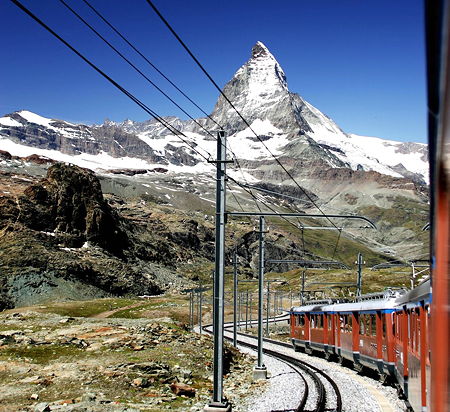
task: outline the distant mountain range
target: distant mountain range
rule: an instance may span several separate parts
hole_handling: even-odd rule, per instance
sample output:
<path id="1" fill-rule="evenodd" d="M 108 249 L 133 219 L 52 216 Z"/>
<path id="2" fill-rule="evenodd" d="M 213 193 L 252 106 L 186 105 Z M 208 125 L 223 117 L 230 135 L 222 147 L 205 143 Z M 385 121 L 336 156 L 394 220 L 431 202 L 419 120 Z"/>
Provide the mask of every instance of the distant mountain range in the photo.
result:
<path id="1" fill-rule="evenodd" d="M 258 163 L 266 164 L 272 158 L 256 138 L 252 130 L 262 137 L 266 145 L 279 157 L 293 159 L 304 159 L 309 175 L 314 169 L 333 168 L 348 168 L 352 170 L 373 171 L 395 177 L 405 177 L 417 182 L 428 182 L 427 145 L 418 143 L 405 143 L 345 133 L 329 118 L 298 95 L 289 91 L 284 71 L 271 53 L 260 41 L 253 46 L 251 58 L 235 74 L 222 90 L 252 127 L 251 131 L 221 95 L 210 116 L 227 131 L 230 146 L 237 157 L 249 163 L 246 172 L 262 179 L 261 172 L 251 173 L 255 169 L 260 169 Z M 101 125 L 90 126 L 46 118 L 31 112 L 24 110 L 0 117 L 0 146 L 14 155 L 25 155 L 36 153 L 60 160 L 66 160 L 95 170 L 117 168 L 148 168 L 163 166 L 170 170 L 201 172 L 205 170 L 204 159 L 188 147 L 156 120 L 137 122 L 129 120 L 119 123 L 108 121 Z M 214 140 L 204 131 L 218 128 L 209 118 L 197 119 L 197 124 L 191 120 L 186 121 L 173 117 L 165 117 L 166 121 L 188 136 L 193 145 L 206 155 L 215 152 Z"/>

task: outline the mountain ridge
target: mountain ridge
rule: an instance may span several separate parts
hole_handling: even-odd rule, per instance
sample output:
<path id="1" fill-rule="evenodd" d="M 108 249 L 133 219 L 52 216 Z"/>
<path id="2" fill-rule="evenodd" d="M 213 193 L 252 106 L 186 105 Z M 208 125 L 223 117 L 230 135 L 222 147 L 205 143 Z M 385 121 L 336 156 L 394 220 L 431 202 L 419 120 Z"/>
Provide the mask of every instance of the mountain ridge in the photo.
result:
<path id="1" fill-rule="evenodd" d="M 270 150 L 278 156 L 310 159 L 323 161 L 323 167 L 339 168 L 346 167 L 356 170 L 371 170 L 396 177 L 403 177 L 424 183 L 428 181 L 427 145 L 410 142 L 404 143 L 346 133 L 331 119 L 297 94 L 289 91 L 286 74 L 274 56 L 262 42 L 258 42 L 253 46 L 250 59 L 239 68 L 231 79 L 224 87 L 223 91 L 248 122 L 250 129 L 220 95 L 210 117 L 223 126 L 227 133 L 230 144 L 238 158 L 253 161 L 269 159 L 270 155 L 256 141 L 255 133 L 262 136 Z M 0 118 L 0 141 L 13 155 L 22 155 L 19 147 L 9 144 L 6 140 L 22 145 L 47 150 L 56 150 L 69 155 L 83 157 L 83 154 L 99 156 L 99 162 L 92 162 L 91 170 L 121 168 L 119 164 L 101 166 L 101 155 L 105 154 L 115 159 L 126 158 L 142 159 L 135 164 L 141 169 L 145 162 L 149 168 L 156 165 L 194 167 L 204 160 L 190 148 L 184 146 L 176 136 L 155 120 L 136 122 L 128 119 L 122 122 L 106 121 L 102 124 L 91 126 L 46 118 L 25 110 L 6 115 Z M 165 120 L 186 135 L 194 147 L 208 157 L 215 152 L 213 138 L 192 120 L 182 120 L 174 116 L 167 116 Z M 218 129 L 209 118 L 200 118 L 195 120 L 208 130 Z M 204 171 L 205 167 L 198 167 L 193 172 Z M 79 165 L 89 167 L 88 163 Z M 74 164 L 80 159 L 74 158 Z"/>

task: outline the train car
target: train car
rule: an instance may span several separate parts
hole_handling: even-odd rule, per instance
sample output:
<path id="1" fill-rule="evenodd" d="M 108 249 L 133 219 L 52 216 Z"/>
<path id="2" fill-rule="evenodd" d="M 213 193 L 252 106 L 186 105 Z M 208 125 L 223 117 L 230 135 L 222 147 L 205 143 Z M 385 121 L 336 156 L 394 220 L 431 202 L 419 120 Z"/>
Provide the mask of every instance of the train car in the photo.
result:
<path id="1" fill-rule="evenodd" d="M 335 356 L 341 364 L 347 360 L 353 363 L 355 369 L 361 370 L 364 366 L 378 371 L 381 376 L 388 375 L 394 375 L 394 338 L 392 328 L 392 316 L 396 309 L 396 299 L 405 291 L 394 291 L 390 290 L 379 294 L 364 295 L 353 302 L 340 303 L 335 301 L 318 301 L 310 302 L 303 306 L 291 308 L 291 340 L 295 349 L 310 353 L 314 351 L 323 352 L 328 360 Z"/>
<path id="2" fill-rule="evenodd" d="M 346 359 L 352 362 L 355 369 L 360 371 L 364 366 L 377 371 L 383 380 L 387 375 L 394 376 L 394 340 L 392 328 L 392 316 L 396 309 L 396 300 L 405 292 L 401 290 L 397 291 L 389 290 L 382 293 L 372 294 L 361 296 L 354 302 L 334 305 L 330 309 L 338 317 L 339 325 L 336 329 L 337 340 L 335 350 L 340 359 Z"/>
<path id="3" fill-rule="evenodd" d="M 334 301 L 328 300 L 321 301 L 315 301 L 309 304 L 296 308 L 294 308 L 290 311 L 291 339 L 293 346 L 296 351 L 303 351 L 307 353 L 311 353 L 315 350 L 323 351 L 329 354 L 328 342 L 328 338 L 325 338 L 324 325 L 324 312 L 322 308 L 329 305 Z"/>
<path id="4" fill-rule="evenodd" d="M 428 336 L 431 298 L 430 281 L 428 280 L 411 291 L 400 289 L 365 295 L 357 298 L 353 302 L 317 301 L 298 307 L 293 307 L 290 312 L 291 322 L 291 338 L 294 348 L 311 354 L 317 352 L 324 353 L 326 358 L 335 357 L 340 363 L 349 362 L 355 369 L 360 371 L 365 367 L 376 371 L 384 381 L 388 376 L 398 383 L 399 393 L 403 394 L 414 411 L 425 411 L 430 403 L 429 395 L 430 383 L 430 354 L 428 344 Z"/>
<path id="5" fill-rule="evenodd" d="M 393 319 L 393 327 L 395 343 L 395 370 L 396 378 L 402 391 L 415 411 L 425 411 L 430 404 L 429 394 L 430 384 L 430 355 L 428 343 L 431 295 L 430 290 L 430 280 L 429 279 L 397 300 L 398 307 Z"/>

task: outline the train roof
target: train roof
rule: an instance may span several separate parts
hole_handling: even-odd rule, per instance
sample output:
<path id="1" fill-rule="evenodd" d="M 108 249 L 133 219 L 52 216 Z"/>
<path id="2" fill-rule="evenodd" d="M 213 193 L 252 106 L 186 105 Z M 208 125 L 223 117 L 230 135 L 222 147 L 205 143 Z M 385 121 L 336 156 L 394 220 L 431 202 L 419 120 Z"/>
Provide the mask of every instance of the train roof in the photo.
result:
<path id="1" fill-rule="evenodd" d="M 387 310 L 396 308 L 396 300 L 395 296 L 390 298 L 377 300 L 363 301 L 358 301 L 347 303 L 343 303 L 331 305 L 323 307 L 323 310 L 329 312 L 342 312 L 365 311 Z"/>
<path id="2" fill-rule="evenodd" d="M 409 291 L 403 295 L 398 298 L 397 301 L 398 306 L 403 306 L 409 304 L 415 305 L 420 301 L 424 301 L 429 302 L 431 299 L 431 282 L 429 278 L 415 288 Z"/>
<path id="3" fill-rule="evenodd" d="M 357 297 L 355 301 L 348 302 L 330 301 L 307 302 L 307 304 L 302 306 L 292 308 L 291 311 L 296 312 L 341 312 L 364 311 L 386 310 L 393 309 L 398 305 L 398 299 L 405 295 L 406 291 L 403 289 L 389 289 L 382 292 L 369 294 Z"/>

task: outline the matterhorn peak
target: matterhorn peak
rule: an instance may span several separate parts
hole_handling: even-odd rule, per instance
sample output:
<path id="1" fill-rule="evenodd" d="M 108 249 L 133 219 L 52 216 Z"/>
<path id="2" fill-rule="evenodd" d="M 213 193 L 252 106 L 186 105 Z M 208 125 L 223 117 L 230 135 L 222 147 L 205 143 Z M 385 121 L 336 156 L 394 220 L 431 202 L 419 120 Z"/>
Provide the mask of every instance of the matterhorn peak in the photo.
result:
<path id="1" fill-rule="evenodd" d="M 252 51 L 252 56 L 253 58 L 264 57 L 268 56 L 273 57 L 273 56 L 268 49 L 261 41 L 257 41 L 257 43 L 253 46 Z"/>

